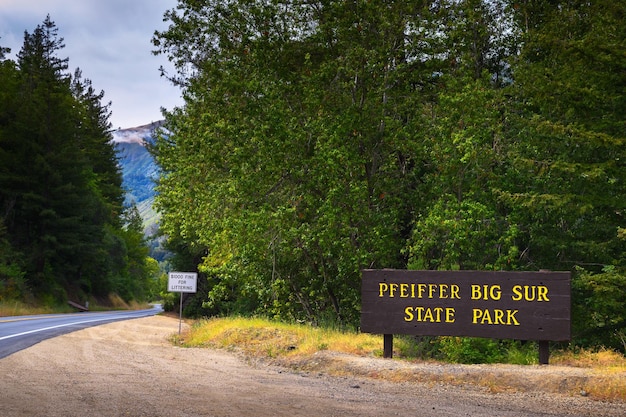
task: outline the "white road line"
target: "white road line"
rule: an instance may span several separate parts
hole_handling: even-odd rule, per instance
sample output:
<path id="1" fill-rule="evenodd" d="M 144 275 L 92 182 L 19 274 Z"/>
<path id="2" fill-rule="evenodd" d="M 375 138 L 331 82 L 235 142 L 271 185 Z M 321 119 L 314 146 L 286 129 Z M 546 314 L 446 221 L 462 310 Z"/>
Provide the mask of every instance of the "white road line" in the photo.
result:
<path id="1" fill-rule="evenodd" d="M 69 323 L 38 329 L 33 330 L 15 334 L 0 337 L 0 341 L 29 334 L 65 327 L 75 325 L 108 320 L 114 319 L 137 318 L 141 316 L 129 315 L 131 316 L 119 316 L 102 318 Z"/>
<path id="2" fill-rule="evenodd" d="M 2 317 L 0 323 L 6 323 L 23 321 L 27 321 L 47 319 L 52 319 L 66 316 L 77 316 L 82 313 L 71 313 L 73 314 L 42 315 L 24 316 L 14 317 L 10 316 Z"/>

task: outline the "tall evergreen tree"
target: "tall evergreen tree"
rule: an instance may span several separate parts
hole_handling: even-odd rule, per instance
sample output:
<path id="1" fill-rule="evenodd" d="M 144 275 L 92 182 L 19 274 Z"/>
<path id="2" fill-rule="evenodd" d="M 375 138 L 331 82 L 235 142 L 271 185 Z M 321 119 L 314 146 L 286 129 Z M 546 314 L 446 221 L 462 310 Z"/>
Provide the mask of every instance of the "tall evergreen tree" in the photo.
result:
<path id="1" fill-rule="evenodd" d="M 12 170 L 14 166 L 14 156 L 9 148 L 11 131 L 10 127 L 15 119 L 18 96 L 18 71 L 13 61 L 5 59 L 5 54 L 10 49 L 0 47 L 0 301 L 25 296 L 27 288 L 24 276 L 23 260 L 21 254 L 15 251 L 11 242 L 11 236 L 8 232 L 4 222 L 10 214 L 15 203 L 15 197 L 4 193 L 12 186 L 16 174 Z"/>
<path id="2" fill-rule="evenodd" d="M 69 59 L 57 57 L 64 45 L 55 23 L 48 17 L 31 33 L 25 32 L 23 46 L 18 55 L 17 65 L 2 61 L 2 94 L 6 99 L 0 105 L 0 131 L 2 167 L 0 171 L 0 204 L 8 238 L 13 249 L 22 254 L 25 276 L 29 286 L 36 294 L 51 302 L 62 300 L 67 296 L 108 295 L 123 279 L 128 280 L 128 247 L 120 235 L 124 232 L 121 220 L 123 192 L 120 173 L 109 130 L 109 105 L 102 105 L 103 92 L 96 93 L 89 80 L 83 79 L 78 69 L 73 77 L 67 72 Z M 124 294 L 128 299 L 142 294 L 141 284 L 134 290 Z M 116 253 L 120 254 L 121 266 L 112 261 Z M 143 276 L 136 280 L 142 283 Z"/>
<path id="3" fill-rule="evenodd" d="M 96 92 L 90 79 L 83 79 L 81 70 L 77 69 L 72 79 L 72 93 L 79 105 L 75 115 L 78 145 L 89 161 L 91 170 L 95 176 L 96 182 L 96 189 L 107 208 L 105 215 L 106 221 L 119 226 L 124 197 L 124 193 L 118 157 L 115 148 L 111 143 L 113 137 L 110 133 L 111 125 L 109 121 L 111 103 L 103 104 L 104 96 L 104 91 Z"/>
<path id="4" fill-rule="evenodd" d="M 626 7 L 621 2 L 555 2 L 548 7 L 540 3 L 522 3 L 517 11 L 525 47 L 513 65 L 515 83 L 512 91 L 520 105 L 511 115 L 511 135 L 520 143 L 510 155 L 515 164 L 510 183 L 516 185 L 503 195 L 510 205 L 516 207 L 526 238 L 524 263 L 526 267 L 537 268 L 569 269 L 578 266 L 599 270 L 602 266 L 623 262 L 624 244 L 617 237 L 618 227 L 624 224 L 626 171 L 624 167 L 626 144 L 624 135 L 626 107 L 626 61 L 621 52 L 626 44 L 626 34 L 623 23 Z"/>
<path id="5" fill-rule="evenodd" d="M 511 113 L 510 135 L 520 143 L 511 153 L 510 187 L 502 195 L 509 206 L 514 208 L 522 239 L 522 267 L 574 270 L 573 332 L 577 343 L 593 343 L 624 349 L 623 341 L 626 330 L 625 301 L 626 285 L 626 241 L 620 239 L 619 230 L 625 224 L 626 202 L 626 135 L 626 61 L 623 52 L 626 47 L 626 32 L 624 21 L 626 6 L 622 2 L 600 1 L 557 1 L 548 3 L 520 2 L 516 15 L 524 42 L 521 53 L 513 63 L 514 85 L 512 93 L 518 105 Z"/>
<path id="6" fill-rule="evenodd" d="M 58 269 L 64 258 L 71 254 L 62 255 L 74 236 L 75 229 L 72 220 L 78 220 L 71 207 L 81 203 L 77 191 L 82 185 L 81 175 L 84 161 L 79 152 L 68 143 L 72 135 L 72 126 L 68 116 L 73 104 L 69 88 L 69 77 L 66 73 L 68 60 L 58 58 L 55 53 L 64 46 L 63 39 L 57 38 L 57 28 L 49 17 L 31 34 L 25 33 L 23 46 L 18 55 L 18 64 L 21 76 L 20 94 L 22 99 L 18 108 L 15 129 L 12 133 L 12 139 L 18 141 L 16 148 L 20 157 L 16 159 L 14 171 L 19 178 L 14 187 L 19 199 L 9 226 L 15 236 L 19 238 L 18 246 L 29 249 L 30 258 L 28 263 L 31 267 L 29 278 L 34 288 L 59 295 L 60 288 L 59 284 L 65 277 L 58 276 Z M 68 239 L 59 238 L 63 232 Z M 22 164 L 26 160 L 30 160 L 31 164 Z"/>

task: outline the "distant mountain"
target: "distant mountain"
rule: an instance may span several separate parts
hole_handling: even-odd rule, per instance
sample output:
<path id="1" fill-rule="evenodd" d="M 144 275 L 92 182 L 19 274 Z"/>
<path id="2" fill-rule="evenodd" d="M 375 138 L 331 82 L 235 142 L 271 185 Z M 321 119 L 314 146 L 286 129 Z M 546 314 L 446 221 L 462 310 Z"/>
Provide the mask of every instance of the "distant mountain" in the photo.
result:
<path id="1" fill-rule="evenodd" d="M 123 186 L 126 191 L 126 204 L 136 204 L 144 222 L 144 229 L 149 236 L 156 230 L 157 215 L 152 206 L 155 193 L 155 181 L 158 177 L 159 173 L 158 167 L 152 156 L 146 148 L 146 144 L 153 142 L 154 130 L 162 125 L 163 121 L 126 129 L 119 129 L 112 132 L 113 139 L 118 155 L 122 171 Z"/>

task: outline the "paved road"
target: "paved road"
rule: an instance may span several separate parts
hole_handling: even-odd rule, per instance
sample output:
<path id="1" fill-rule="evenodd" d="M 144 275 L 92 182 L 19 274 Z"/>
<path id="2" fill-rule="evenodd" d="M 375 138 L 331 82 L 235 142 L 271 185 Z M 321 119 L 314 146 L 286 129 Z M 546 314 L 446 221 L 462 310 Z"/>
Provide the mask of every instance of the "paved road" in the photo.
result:
<path id="1" fill-rule="evenodd" d="M 0 359 L 47 339 L 89 327 L 122 320 L 126 320 L 155 315 L 162 311 L 161 305 L 155 305 L 152 309 L 129 311 L 95 312 L 86 312 L 71 314 L 54 314 L 23 316 L 0 317 Z"/>

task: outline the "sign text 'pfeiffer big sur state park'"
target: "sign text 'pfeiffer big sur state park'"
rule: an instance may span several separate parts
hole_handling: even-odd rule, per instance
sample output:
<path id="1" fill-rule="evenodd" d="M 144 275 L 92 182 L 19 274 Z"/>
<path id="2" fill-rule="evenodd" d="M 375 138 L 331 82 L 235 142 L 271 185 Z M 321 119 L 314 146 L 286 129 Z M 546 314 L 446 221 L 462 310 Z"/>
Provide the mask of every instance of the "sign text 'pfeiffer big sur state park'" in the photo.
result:
<path id="1" fill-rule="evenodd" d="M 368 270 L 364 270 L 362 281 L 361 331 L 368 333 L 446 336 L 460 336 L 548 341 L 570 341 L 570 272 L 564 272 L 450 271 Z"/>

